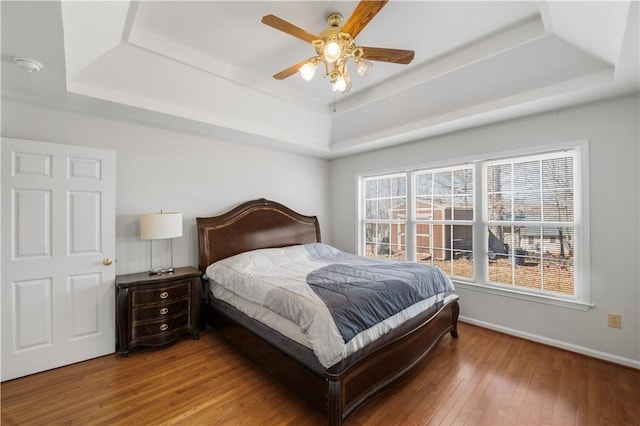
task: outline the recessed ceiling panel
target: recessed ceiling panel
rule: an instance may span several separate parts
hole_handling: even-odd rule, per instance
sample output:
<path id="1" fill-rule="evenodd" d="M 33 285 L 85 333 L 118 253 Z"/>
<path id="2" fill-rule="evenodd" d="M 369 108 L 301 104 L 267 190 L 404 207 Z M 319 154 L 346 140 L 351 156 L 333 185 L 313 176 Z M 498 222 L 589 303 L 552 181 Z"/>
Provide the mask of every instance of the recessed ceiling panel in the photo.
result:
<path id="1" fill-rule="evenodd" d="M 416 58 L 407 66 L 377 62 L 364 79 L 352 71 L 353 91 L 334 97 L 328 79 L 318 75 L 309 83 L 294 75 L 280 82 L 271 76 L 315 54 L 310 44 L 261 23 L 261 17 L 271 13 L 311 33 L 318 33 L 326 27 L 325 17 L 334 11 L 350 17 L 358 1 L 133 1 L 111 2 L 0 2 L 2 25 L 2 97 L 142 122 L 231 142 L 273 147 L 329 157 L 410 141 L 446 132 L 639 91 L 638 2 L 408 1 L 390 0 L 357 37 L 358 45 L 413 50 Z M 43 72 L 26 74 L 9 59 L 14 56 L 29 56 L 44 63 Z"/>
<path id="2" fill-rule="evenodd" d="M 332 141 L 344 141 L 375 134 L 459 111 L 466 110 L 499 100 L 526 94 L 548 87 L 557 86 L 557 90 L 562 90 L 560 85 L 586 76 L 606 71 L 614 72 L 611 66 L 578 49 L 557 37 L 546 36 L 463 67 L 427 80 L 421 84 L 387 97 L 384 104 L 372 103 L 334 117 Z"/>
<path id="3" fill-rule="evenodd" d="M 358 2 L 351 1 L 221 2 L 140 2 L 129 38 L 129 42 L 189 64 L 232 79 L 240 84 L 270 86 L 277 85 L 277 90 L 298 92 L 300 96 L 331 105 L 334 99 L 328 79 L 318 76 L 308 83 L 295 75 L 283 81 L 273 81 L 273 74 L 316 54 L 313 46 L 263 24 L 260 19 L 265 15 L 273 14 L 313 34 L 318 34 L 327 27 L 326 16 L 334 12 L 342 13 L 346 20 L 351 14 Z M 353 73 L 353 91 L 360 91 L 437 57 L 539 15 L 536 2 L 426 2 L 390 1 L 356 38 L 359 45 L 416 50 L 416 57 L 410 66 L 375 62 L 373 70 L 364 78 Z"/>

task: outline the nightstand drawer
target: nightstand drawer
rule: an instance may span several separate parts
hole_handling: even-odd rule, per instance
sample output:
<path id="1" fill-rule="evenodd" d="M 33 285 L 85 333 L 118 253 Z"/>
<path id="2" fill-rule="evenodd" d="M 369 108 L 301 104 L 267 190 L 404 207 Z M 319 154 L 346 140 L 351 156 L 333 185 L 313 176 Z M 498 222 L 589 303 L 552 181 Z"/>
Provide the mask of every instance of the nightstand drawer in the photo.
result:
<path id="1" fill-rule="evenodd" d="M 169 318 L 150 323 L 132 326 L 131 337 L 132 341 L 149 337 L 169 335 L 174 332 L 186 327 L 189 328 L 189 315 L 187 314 L 181 316 Z"/>
<path id="2" fill-rule="evenodd" d="M 190 280 L 173 285 L 154 289 L 136 289 L 132 291 L 132 306 L 154 303 L 161 303 L 190 296 L 191 286 Z"/>
<path id="3" fill-rule="evenodd" d="M 141 321 L 147 321 L 157 319 L 168 318 L 180 314 L 185 313 L 185 314 L 189 313 L 190 301 L 188 298 L 183 298 L 185 299 L 170 302 L 166 304 L 160 304 L 152 306 L 141 307 L 132 309 L 132 317 L 131 319 L 134 324 Z"/>

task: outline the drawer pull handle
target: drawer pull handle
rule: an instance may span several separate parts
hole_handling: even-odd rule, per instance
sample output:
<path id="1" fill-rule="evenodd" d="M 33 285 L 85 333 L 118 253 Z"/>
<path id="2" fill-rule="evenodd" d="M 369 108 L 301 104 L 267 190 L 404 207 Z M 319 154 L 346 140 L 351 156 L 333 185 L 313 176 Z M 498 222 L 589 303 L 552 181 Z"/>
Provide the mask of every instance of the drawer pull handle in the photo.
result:
<path id="1" fill-rule="evenodd" d="M 160 330 L 162 331 L 166 331 L 169 327 L 167 324 L 163 324 L 160 326 Z"/>
<path id="2" fill-rule="evenodd" d="M 164 308 L 160 309 L 160 314 L 163 315 L 167 314 L 169 310 L 167 309 L 169 308 Z"/>
<path id="3" fill-rule="evenodd" d="M 166 299 L 169 295 L 169 293 L 165 291 L 166 292 L 162 292 L 160 295 L 161 300 L 162 299 Z"/>

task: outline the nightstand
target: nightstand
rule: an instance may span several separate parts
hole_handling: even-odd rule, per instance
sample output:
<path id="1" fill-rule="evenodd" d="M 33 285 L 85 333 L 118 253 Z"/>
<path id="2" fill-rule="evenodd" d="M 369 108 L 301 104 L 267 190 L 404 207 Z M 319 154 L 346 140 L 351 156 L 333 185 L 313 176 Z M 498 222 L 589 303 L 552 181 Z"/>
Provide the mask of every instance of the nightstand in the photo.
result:
<path id="1" fill-rule="evenodd" d="M 192 267 L 180 267 L 170 274 L 151 275 L 147 272 L 116 276 L 116 309 L 118 340 L 118 350 L 121 356 L 127 356 L 130 349 L 140 346 L 160 346 L 171 342 L 189 332 L 194 340 L 199 338 L 198 318 L 200 310 L 202 287 L 200 270 Z"/>

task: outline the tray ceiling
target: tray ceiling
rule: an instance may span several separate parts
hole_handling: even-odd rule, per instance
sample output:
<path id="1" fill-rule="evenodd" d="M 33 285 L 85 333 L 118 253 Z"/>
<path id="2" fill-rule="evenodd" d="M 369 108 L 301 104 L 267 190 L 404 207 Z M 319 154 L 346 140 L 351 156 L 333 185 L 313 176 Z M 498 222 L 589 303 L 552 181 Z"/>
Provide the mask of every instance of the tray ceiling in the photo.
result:
<path id="1" fill-rule="evenodd" d="M 359 45 L 416 50 L 415 59 L 409 66 L 376 62 L 365 78 L 352 71 L 353 91 L 335 97 L 327 80 L 317 77 L 308 83 L 296 75 L 278 82 L 271 75 L 314 54 L 312 46 L 260 23 L 261 17 L 272 13 L 314 34 L 323 31 L 327 14 L 338 11 L 348 18 L 358 2 L 346 1 L 272 1 L 2 2 L 2 95 L 123 117 L 238 142 L 259 144 L 328 158 L 409 141 L 468 127 L 638 91 L 638 4 L 634 2 L 466 2 L 396 1 L 391 0 L 356 38 Z M 35 76 L 19 72 L 10 59 L 14 56 L 30 56 L 43 62 L 46 68 Z"/>

